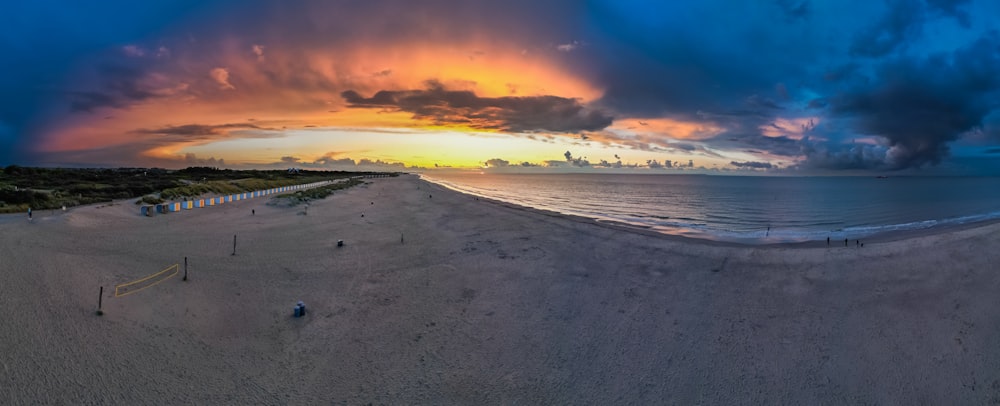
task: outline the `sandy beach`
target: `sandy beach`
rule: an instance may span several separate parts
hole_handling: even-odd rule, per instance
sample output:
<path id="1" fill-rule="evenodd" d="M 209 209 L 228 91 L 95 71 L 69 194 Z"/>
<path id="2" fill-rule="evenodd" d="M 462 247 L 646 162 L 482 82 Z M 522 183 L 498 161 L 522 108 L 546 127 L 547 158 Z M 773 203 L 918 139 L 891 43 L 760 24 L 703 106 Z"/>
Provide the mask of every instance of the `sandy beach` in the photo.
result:
<path id="1" fill-rule="evenodd" d="M 0 349 L 0 400 L 5 404 L 683 404 L 1000 404 L 1000 223 L 866 243 L 864 248 L 840 242 L 777 246 L 738 246 L 671 237 L 487 201 L 449 191 L 409 175 L 343 190 L 307 208 L 268 205 L 265 197 L 147 218 L 130 202 L 37 213 L 30 223 L 24 214 L 0 218 Z M 189 281 L 177 276 L 134 294 L 115 298 L 114 285 L 142 278 L 188 258 Z M 308 305 L 306 317 L 292 318 L 292 308 L 299 299 Z M 101 285 L 104 316 L 95 315 Z"/>

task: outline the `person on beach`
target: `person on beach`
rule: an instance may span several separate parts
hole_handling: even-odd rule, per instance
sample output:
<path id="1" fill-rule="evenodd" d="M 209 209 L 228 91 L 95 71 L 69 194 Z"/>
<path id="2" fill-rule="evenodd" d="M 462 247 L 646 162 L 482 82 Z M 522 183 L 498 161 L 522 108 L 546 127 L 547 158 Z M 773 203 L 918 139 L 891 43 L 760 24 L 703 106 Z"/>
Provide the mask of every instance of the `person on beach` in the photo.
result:
<path id="1" fill-rule="evenodd" d="M 27 214 L 28 212 L 29 221 L 33 220 L 32 219 L 32 210 L 29 206 Z"/>
<path id="2" fill-rule="evenodd" d="M 829 247 L 830 243 L 830 237 L 827 237 L 827 244 Z"/>
<path id="3" fill-rule="evenodd" d="M 252 209 L 252 216 L 255 216 L 255 209 Z"/>
<path id="4" fill-rule="evenodd" d="M 849 239 L 845 238 L 845 247 L 849 246 L 848 245 L 848 243 Z"/>

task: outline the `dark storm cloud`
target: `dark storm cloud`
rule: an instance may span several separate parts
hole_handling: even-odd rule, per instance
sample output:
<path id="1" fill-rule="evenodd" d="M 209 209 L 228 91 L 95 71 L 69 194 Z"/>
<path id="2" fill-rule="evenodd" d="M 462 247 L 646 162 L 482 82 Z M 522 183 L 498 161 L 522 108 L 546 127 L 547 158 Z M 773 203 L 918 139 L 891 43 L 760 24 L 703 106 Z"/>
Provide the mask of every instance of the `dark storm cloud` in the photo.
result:
<path id="1" fill-rule="evenodd" d="M 600 111 L 585 108 L 578 100 L 556 96 L 492 97 L 479 97 L 472 91 L 448 90 L 438 83 L 430 82 L 427 89 L 395 91 L 384 90 L 376 92 L 371 98 L 365 98 L 353 90 L 343 91 L 342 96 L 351 108 L 379 108 L 412 113 L 414 118 L 430 120 L 437 124 L 466 124 L 473 128 L 502 130 L 516 132 L 532 132 L 539 131 L 569 133 L 601 130 L 612 124 L 612 117 Z"/>
<path id="2" fill-rule="evenodd" d="M 70 110 L 74 112 L 84 112 L 89 113 L 101 108 L 125 108 L 135 103 L 144 101 L 158 96 L 157 90 L 144 85 L 141 80 L 146 70 L 136 66 L 129 66 L 122 64 L 109 64 L 99 68 L 96 88 L 102 90 L 90 91 L 68 91 Z"/>
<path id="3" fill-rule="evenodd" d="M 730 165 L 740 168 L 751 169 L 771 169 L 774 167 L 771 163 L 767 162 L 748 161 L 742 162 L 735 161 L 731 161 Z"/>
<path id="4" fill-rule="evenodd" d="M 78 111 L 105 105 L 113 106 L 122 104 L 120 97 L 133 97 L 138 95 L 125 84 L 120 84 L 118 89 L 110 91 L 80 91 L 79 87 L 62 85 L 75 65 L 95 55 L 158 31 L 176 22 L 177 18 L 203 5 L 200 1 L 147 2 L 140 5 L 132 1 L 113 0 L 94 3 L 61 2 L 55 5 L 50 2 L 6 2 L 0 8 L 9 17 L 0 27 L 0 87 L 3 95 L 0 99 L 0 164 L 17 162 L 30 164 L 27 148 L 37 141 L 43 127 L 54 118 L 45 116 L 54 103 L 61 104 L 68 98 Z"/>
<path id="5" fill-rule="evenodd" d="M 803 153 L 806 159 L 795 167 L 807 169 L 840 170 L 850 170 L 854 169 L 873 170 L 898 169 L 890 167 L 887 161 L 888 149 L 882 146 L 866 144 L 857 144 L 845 145 L 830 143 L 803 143 Z"/>
<path id="6" fill-rule="evenodd" d="M 810 12 L 810 4 L 808 0 L 775 0 L 775 2 L 781 10 L 786 14 L 789 19 L 799 19 L 808 16 Z"/>
<path id="7" fill-rule="evenodd" d="M 774 108 L 773 98 L 783 96 L 776 86 L 782 82 L 788 92 L 788 79 L 807 73 L 800 60 L 813 58 L 820 51 L 797 32 L 804 29 L 799 23 L 788 24 L 787 13 L 794 12 L 803 18 L 810 7 L 804 2 L 784 1 L 761 3 L 756 7 L 743 7 L 739 13 L 731 11 L 727 2 L 713 2 L 657 4 L 647 11 L 627 2 L 600 1 L 593 6 L 594 25 L 601 30 L 601 36 L 588 42 L 589 63 L 579 63 L 581 69 L 593 74 L 598 82 L 607 88 L 602 103 L 615 109 L 646 117 L 667 116 L 672 118 L 693 119 L 699 111 L 714 113 L 745 108 L 747 103 Z"/>
<path id="8" fill-rule="evenodd" d="M 726 131 L 704 143 L 719 149 L 749 148 L 783 156 L 807 158 L 805 165 L 828 168 L 897 169 L 938 165 L 949 156 L 949 144 L 982 125 L 982 117 L 997 108 L 996 86 L 985 72 L 996 72 L 996 42 L 990 33 L 978 41 L 960 40 L 947 49 L 960 49 L 937 57 L 921 51 L 928 39 L 926 26 L 941 19 L 954 19 L 968 28 L 972 1 L 892 0 L 844 5 L 854 11 L 838 20 L 813 12 L 818 8 L 831 11 L 830 2 L 801 2 L 775 1 L 777 19 L 754 13 L 767 7 L 753 9 L 742 18 L 756 22 L 748 26 L 723 11 L 707 19 L 684 21 L 694 7 L 674 8 L 640 17 L 625 18 L 628 7 L 602 3 L 601 15 L 619 16 L 632 24 L 613 27 L 589 51 L 602 54 L 600 80 L 607 90 L 601 102 L 626 116 L 630 114 L 711 121 Z M 817 139 L 764 136 L 760 128 L 786 116 L 816 115 L 827 127 L 816 130 Z M 881 144 L 850 145 L 852 139 L 874 135 Z M 975 7 L 986 13 L 997 8 L 978 1 Z M 817 31 L 804 28 L 806 19 Z"/>
<path id="9" fill-rule="evenodd" d="M 857 33 L 850 49 L 853 55 L 869 57 L 881 57 L 893 51 L 898 47 L 908 44 L 910 40 L 920 34 L 925 18 L 924 8 L 922 0 L 888 0 L 887 5 L 887 10 L 879 20 Z"/>
<path id="10" fill-rule="evenodd" d="M 928 5 L 932 10 L 954 18 L 963 26 L 967 27 L 971 24 L 969 14 L 966 8 L 969 4 L 969 0 L 927 0 Z"/>
<path id="11" fill-rule="evenodd" d="M 982 126 L 984 118 L 1000 105 L 1000 77 L 995 73 L 1000 71 L 1000 35 L 994 32 L 965 47 L 950 54 L 933 55 L 925 58 L 894 58 L 879 65 L 873 78 L 831 98 L 831 113 L 835 116 L 849 119 L 858 133 L 882 137 L 887 141 L 886 166 L 893 169 L 899 169 L 940 163 L 949 153 L 949 145 L 963 134 Z"/>

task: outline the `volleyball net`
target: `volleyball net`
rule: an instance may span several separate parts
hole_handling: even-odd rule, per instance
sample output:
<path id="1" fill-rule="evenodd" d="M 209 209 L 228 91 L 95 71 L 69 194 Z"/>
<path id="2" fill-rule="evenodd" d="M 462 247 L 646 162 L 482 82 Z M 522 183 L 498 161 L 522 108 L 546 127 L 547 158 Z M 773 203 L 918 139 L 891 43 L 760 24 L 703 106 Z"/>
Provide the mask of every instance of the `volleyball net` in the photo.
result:
<path id="1" fill-rule="evenodd" d="M 114 296 L 119 297 L 135 293 L 156 285 L 178 274 L 179 270 L 179 264 L 173 264 L 165 269 L 138 280 L 133 281 L 116 285 Z"/>

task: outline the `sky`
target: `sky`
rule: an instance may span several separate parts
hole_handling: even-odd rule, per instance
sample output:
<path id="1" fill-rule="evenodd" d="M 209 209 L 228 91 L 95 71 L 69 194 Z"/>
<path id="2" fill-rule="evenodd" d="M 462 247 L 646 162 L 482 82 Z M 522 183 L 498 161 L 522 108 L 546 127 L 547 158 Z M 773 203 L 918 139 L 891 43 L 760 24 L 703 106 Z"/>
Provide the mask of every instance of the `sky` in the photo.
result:
<path id="1" fill-rule="evenodd" d="M 41 0 L 0 4 L 7 18 L 0 30 L 0 165 L 99 167 L 188 167 L 427 170 L 450 168 L 507 171 L 683 171 L 707 173 L 1000 175 L 1000 6 L 995 0 L 710 0 L 686 2 L 602 0 L 582 1 L 342 1 L 210 0 L 70 2 Z"/>

